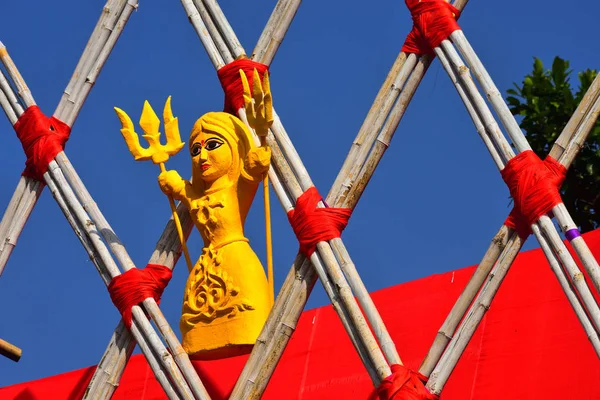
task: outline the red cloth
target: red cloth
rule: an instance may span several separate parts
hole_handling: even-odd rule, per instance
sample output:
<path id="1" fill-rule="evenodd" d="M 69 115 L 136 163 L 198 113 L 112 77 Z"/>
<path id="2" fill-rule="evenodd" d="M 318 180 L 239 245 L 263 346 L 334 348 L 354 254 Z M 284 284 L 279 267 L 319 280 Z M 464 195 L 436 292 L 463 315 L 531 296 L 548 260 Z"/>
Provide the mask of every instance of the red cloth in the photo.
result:
<path id="1" fill-rule="evenodd" d="M 315 187 L 311 187 L 297 199 L 296 207 L 288 212 L 288 219 L 297 237 L 300 244 L 300 252 L 309 258 L 315 250 L 317 243 L 340 237 L 341 233 L 345 228 L 351 215 L 351 210 L 342 208 L 317 208 L 318 203 L 322 198 Z"/>
<path id="2" fill-rule="evenodd" d="M 384 379 L 377 390 L 380 400 L 436 400 L 440 397 L 429 392 L 425 387 L 427 381 L 427 377 L 402 365 L 395 364 L 391 365 L 392 374 Z"/>
<path id="3" fill-rule="evenodd" d="M 413 21 L 413 27 L 411 31 L 408 35 L 402 48 L 402 52 L 420 54 L 433 54 L 433 48 L 437 47 L 455 31 L 460 30 L 460 26 L 456 22 L 460 15 L 460 11 L 444 0 L 405 0 L 406 4 L 410 11 Z"/>
<path id="4" fill-rule="evenodd" d="M 172 271 L 165 266 L 153 264 L 149 264 L 143 269 L 133 268 L 120 275 L 116 276 L 109 284 L 108 289 L 112 301 L 121 314 L 127 327 L 131 327 L 132 319 L 132 307 L 141 303 L 148 298 L 154 298 L 158 304 L 163 292 L 172 277 Z"/>
<path id="5" fill-rule="evenodd" d="M 243 93 L 243 88 L 239 73 L 240 68 L 245 74 L 251 89 L 253 86 L 253 70 L 257 70 L 261 79 L 268 70 L 268 66 L 248 59 L 241 59 L 232 62 L 224 66 L 217 71 L 218 77 L 225 94 L 225 98 L 224 111 L 237 116 L 237 111 L 244 106 Z"/>
<path id="6" fill-rule="evenodd" d="M 550 212 L 552 208 L 562 202 L 559 190 L 566 176 L 567 169 L 549 155 L 543 162 L 533 151 L 529 150 L 519 154 L 509 161 L 506 166 L 501 172 L 502 177 L 508 186 L 515 203 L 514 207 L 504 225 L 516 230 L 522 239 L 526 239 L 531 233 L 531 225 L 537 221 L 540 217 Z"/>
<path id="7" fill-rule="evenodd" d="M 43 114 L 38 106 L 29 106 L 15 123 L 14 128 L 27 156 L 26 165 L 23 175 L 42 181 L 43 175 L 47 171 L 49 163 L 54 159 L 57 154 L 64 150 L 64 147 L 69 137 L 71 128 L 68 125 L 54 117 L 48 117 Z"/>
<path id="8" fill-rule="evenodd" d="M 542 251 L 538 249 L 520 253 L 492 304 L 441 394 L 441 400 L 599 400 L 600 385 L 590 383 L 600 380 L 600 362 L 550 268 Z M 262 398 L 266 400 L 298 399 L 305 400 L 345 399 L 350 400 L 365 400 L 374 394 L 373 385 L 333 308 L 329 305 L 304 312 L 298 323 L 294 325 L 294 333 Z M 372 297 L 406 366 L 416 370 L 425 356 L 441 325 L 474 271 L 473 267 L 441 273 L 374 292 Z M 28 362 L 52 376 L 0 388 L 0 400 L 82 399 L 95 367 L 88 367 L 56 375 L 57 365 L 43 365 L 48 352 L 64 356 L 76 352 L 76 348 L 53 349 L 41 348 L 28 353 Z M 112 400 L 168 400 L 142 355 L 135 355 L 128 364 Z M 248 355 L 204 362 L 199 373 L 213 400 L 226 399 L 246 359 Z M 600 257 L 600 229 L 583 235 L 595 257 Z M 10 374 L 12 369 L 2 368 L 4 383 L 19 379 L 29 374 L 23 373 Z M 85 336 L 84 326 L 78 330 Z"/>

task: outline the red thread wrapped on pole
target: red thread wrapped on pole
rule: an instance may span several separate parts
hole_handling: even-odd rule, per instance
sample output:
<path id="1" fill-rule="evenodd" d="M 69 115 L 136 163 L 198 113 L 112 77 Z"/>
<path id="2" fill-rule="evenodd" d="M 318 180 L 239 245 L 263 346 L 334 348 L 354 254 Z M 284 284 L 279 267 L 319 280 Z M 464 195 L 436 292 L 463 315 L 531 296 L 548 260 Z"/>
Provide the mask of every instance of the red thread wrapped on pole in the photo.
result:
<path id="1" fill-rule="evenodd" d="M 14 128 L 21 143 L 24 151 L 27 157 L 25 169 L 23 175 L 43 182 L 43 175 L 47 171 L 49 163 L 64 149 L 65 144 L 69 138 L 71 128 L 68 125 L 54 117 L 48 117 L 44 115 L 38 106 L 29 106 L 15 123 Z"/>
<path id="2" fill-rule="evenodd" d="M 514 207 L 504 224 L 517 231 L 520 237 L 524 240 L 531 234 L 531 225 L 538 221 L 540 217 L 548 213 L 554 207 L 562 202 L 559 190 L 566 176 L 567 169 L 549 155 L 543 162 L 532 150 L 527 150 L 512 158 L 501 172 L 503 179 L 508 186 L 515 203 Z"/>
<path id="3" fill-rule="evenodd" d="M 317 243 L 340 237 L 342 232 L 345 228 L 351 215 L 351 210 L 343 208 L 316 208 L 319 202 L 322 198 L 315 187 L 310 187 L 307 191 L 302 194 L 297 200 L 295 208 L 288 212 L 288 218 L 297 237 L 300 244 L 300 252 L 309 258 L 315 250 Z"/>
<path id="4" fill-rule="evenodd" d="M 113 278 L 108 287 L 109 294 L 113 303 L 120 312 L 127 327 L 130 328 L 132 321 L 132 307 L 141 304 L 146 298 L 154 298 L 157 303 L 160 303 L 160 299 L 164 290 L 168 284 L 172 276 L 172 271 L 165 266 L 153 264 L 149 264 L 143 269 L 133 268 L 120 275 Z"/>
<path id="5" fill-rule="evenodd" d="M 411 31 L 408 35 L 402 48 L 403 52 L 421 55 L 434 53 L 433 48 L 438 47 L 442 41 L 448 38 L 452 32 L 461 29 L 456 21 L 460 15 L 460 11 L 449 3 L 443 0 L 406 0 L 405 2 L 411 13 L 413 21 L 413 27 Z"/>
<path id="6" fill-rule="evenodd" d="M 427 377 L 404 366 L 397 364 L 391 365 L 392 374 L 383 380 L 377 390 L 380 400 L 438 400 L 438 396 L 429 392 L 425 386 L 427 381 Z"/>
<path id="7" fill-rule="evenodd" d="M 262 81 L 264 73 L 268 71 L 268 66 L 248 59 L 238 59 L 224 66 L 217 71 L 218 77 L 225 94 L 225 98 L 224 111 L 236 116 L 239 109 L 244 107 L 243 88 L 239 73 L 240 68 L 245 73 L 251 89 L 253 86 L 253 70 L 257 70 Z"/>

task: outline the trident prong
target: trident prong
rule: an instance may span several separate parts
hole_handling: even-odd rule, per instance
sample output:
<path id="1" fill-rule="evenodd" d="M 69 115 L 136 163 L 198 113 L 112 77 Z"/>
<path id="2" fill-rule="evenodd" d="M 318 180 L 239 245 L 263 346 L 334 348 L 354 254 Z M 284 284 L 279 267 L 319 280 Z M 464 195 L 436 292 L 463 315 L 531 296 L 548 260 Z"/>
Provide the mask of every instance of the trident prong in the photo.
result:
<path id="1" fill-rule="evenodd" d="M 165 128 L 166 144 L 164 145 L 160 143 L 160 120 L 150 105 L 148 101 L 145 101 L 139 123 L 145 134 L 141 136 L 148 142 L 149 147 L 145 148 L 140 145 L 139 137 L 135 132 L 133 123 L 130 117 L 122 110 L 116 107 L 114 108 L 121 123 L 122 127 L 121 132 L 131 153 L 136 161 L 152 160 L 152 162 L 159 165 L 162 172 L 166 173 L 166 169 L 164 163 L 172 156 L 176 154 L 183 148 L 184 144 L 181 140 L 178 125 L 178 119 L 173 116 L 171 105 L 171 97 L 169 96 L 166 101 L 163 114 Z M 175 203 L 172 195 L 168 195 L 170 205 L 179 238 L 187 265 L 189 271 L 192 271 L 193 265 L 187 248 L 186 241 L 177 212 Z"/>
<path id="2" fill-rule="evenodd" d="M 181 140 L 178 125 L 178 119 L 173 117 L 171 106 L 171 97 L 169 96 L 166 102 L 163 115 L 165 127 L 166 145 L 160 144 L 160 131 L 159 133 L 160 120 L 150 105 L 148 101 L 145 101 L 139 123 L 144 133 L 142 136 L 148 142 L 149 146 L 147 149 L 141 146 L 138 135 L 136 134 L 132 120 L 124 111 L 116 107 L 115 110 L 122 126 L 121 132 L 131 153 L 136 161 L 152 160 L 154 164 L 163 164 L 172 156 L 176 154 L 183 148 L 184 144 Z"/>

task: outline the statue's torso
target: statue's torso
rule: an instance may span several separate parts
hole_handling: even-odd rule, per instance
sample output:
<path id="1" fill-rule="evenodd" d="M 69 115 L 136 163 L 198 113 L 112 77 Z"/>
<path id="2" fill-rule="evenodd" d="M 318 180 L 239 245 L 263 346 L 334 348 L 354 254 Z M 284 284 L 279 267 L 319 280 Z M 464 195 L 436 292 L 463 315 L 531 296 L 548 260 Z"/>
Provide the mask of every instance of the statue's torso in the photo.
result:
<path id="1" fill-rule="evenodd" d="M 201 255 L 189 277 L 185 289 L 181 323 L 184 347 L 191 356 L 199 358 L 212 358 L 232 355 L 247 351 L 254 343 L 269 313 L 271 306 L 267 281 L 261 263 L 244 236 L 243 224 L 258 185 L 247 185 L 241 186 L 237 185 L 198 197 L 190 202 L 190 213 L 204 240 L 204 247 Z"/>

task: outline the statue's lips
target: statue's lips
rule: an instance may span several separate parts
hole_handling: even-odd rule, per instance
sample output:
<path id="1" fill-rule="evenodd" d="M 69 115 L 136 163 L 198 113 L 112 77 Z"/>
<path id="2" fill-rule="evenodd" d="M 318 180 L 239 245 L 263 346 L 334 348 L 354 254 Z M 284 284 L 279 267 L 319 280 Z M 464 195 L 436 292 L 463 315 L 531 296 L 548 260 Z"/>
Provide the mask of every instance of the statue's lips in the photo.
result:
<path id="1" fill-rule="evenodd" d="M 206 163 L 205 163 L 201 165 L 201 168 L 203 171 L 208 169 L 209 167 L 210 169 L 210 164 Z"/>

